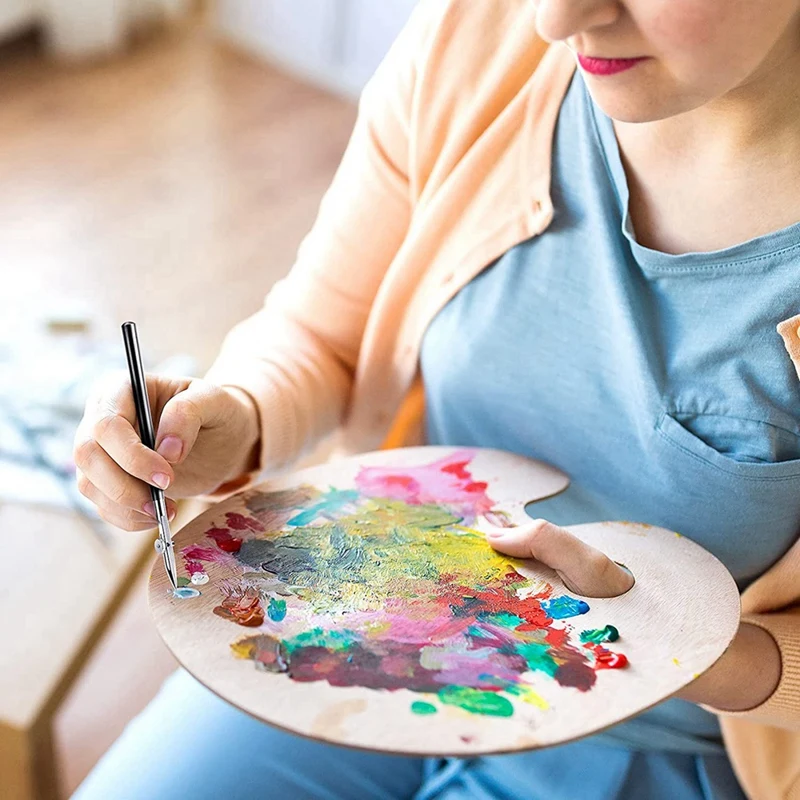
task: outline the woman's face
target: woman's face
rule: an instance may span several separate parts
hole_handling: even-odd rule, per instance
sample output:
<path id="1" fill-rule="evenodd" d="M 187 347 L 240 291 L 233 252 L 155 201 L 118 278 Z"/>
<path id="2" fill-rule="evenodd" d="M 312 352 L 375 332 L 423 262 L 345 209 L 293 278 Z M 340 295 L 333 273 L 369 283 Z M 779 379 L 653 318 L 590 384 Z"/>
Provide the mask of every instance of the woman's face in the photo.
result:
<path id="1" fill-rule="evenodd" d="M 547 41 L 563 40 L 578 56 L 621 59 L 645 57 L 633 67 L 609 75 L 590 72 L 610 65 L 584 63 L 581 67 L 594 100 L 611 118 L 632 122 L 654 121 L 689 111 L 750 84 L 754 89 L 760 81 L 785 75 L 788 68 L 797 75 L 800 62 L 800 0 L 532 0 L 536 8 L 537 31 Z"/>

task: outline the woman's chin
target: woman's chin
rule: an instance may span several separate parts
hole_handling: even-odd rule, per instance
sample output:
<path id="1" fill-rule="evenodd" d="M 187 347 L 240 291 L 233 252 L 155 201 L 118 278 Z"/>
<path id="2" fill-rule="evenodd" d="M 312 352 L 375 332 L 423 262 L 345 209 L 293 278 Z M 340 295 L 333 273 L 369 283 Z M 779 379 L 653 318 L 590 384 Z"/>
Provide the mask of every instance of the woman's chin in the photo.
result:
<path id="1" fill-rule="evenodd" d="M 698 107 L 703 102 L 691 102 L 686 98 L 677 97 L 666 90 L 661 90 L 652 84 L 637 86 L 617 87 L 590 80 L 587 84 L 593 100 L 606 115 L 619 122 L 634 123 L 654 122 L 684 113 Z"/>

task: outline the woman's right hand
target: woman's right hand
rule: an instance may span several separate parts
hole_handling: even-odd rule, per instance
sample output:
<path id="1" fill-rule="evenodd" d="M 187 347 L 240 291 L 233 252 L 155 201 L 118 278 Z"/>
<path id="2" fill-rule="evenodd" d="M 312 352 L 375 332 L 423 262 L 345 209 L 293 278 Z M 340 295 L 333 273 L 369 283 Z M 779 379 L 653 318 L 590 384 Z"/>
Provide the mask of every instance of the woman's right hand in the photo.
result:
<path id="1" fill-rule="evenodd" d="M 127 530 L 144 530 L 156 526 L 149 484 L 166 490 L 169 518 L 174 517 L 176 505 L 172 499 L 211 492 L 222 484 L 257 467 L 259 431 L 258 412 L 252 398 L 243 390 L 228 386 L 218 386 L 197 378 L 175 378 L 147 375 L 146 381 L 156 434 L 156 451 L 149 449 L 140 440 L 129 376 L 121 372 L 95 386 L 88 401 L 76 434 L 73 454 L 79 491 L 96 505 L 100 516 L 112 525 Z"/>

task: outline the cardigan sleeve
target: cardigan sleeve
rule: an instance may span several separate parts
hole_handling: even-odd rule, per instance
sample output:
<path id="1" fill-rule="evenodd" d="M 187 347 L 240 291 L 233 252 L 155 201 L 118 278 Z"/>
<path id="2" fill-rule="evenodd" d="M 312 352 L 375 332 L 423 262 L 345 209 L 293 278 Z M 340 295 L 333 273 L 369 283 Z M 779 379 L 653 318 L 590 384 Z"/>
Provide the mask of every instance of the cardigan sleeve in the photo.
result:
<path id="1" fill-rule="evenodd" d="M 270 473 L 289 466 L 341 423 L 346 412 L 362 337 L 371 305 L 384 275 L 405 238 L 411 218 L 411 197 L 409 185 L 409 139 L 416 78 L 429 36 L 446 5 L 440 0 L 422 0 L 361 95 L 356 123 L 342 161 L 322 201 L 314 225 L 301 244 L 295 262 L 287 277 L 275 284 L 258 312 L 236 325 L 225 337 L 220 353 L 204 377 L 213 383 L 238 387 L 250 395 L 258 411 L 261 436 L 257 468 L 204 496 L 212 500 L 255 483 Z"/>
<path id="2" fill-rule="evenodd" d="M 800 605 L 785 610 L 773 612 L 744 614 L 741 621 L 755 625 L 767 631 L 774 639 L 780 652 L 781 662 L 781 676 L 774 692 L 763 702 L 754 708 L 743 711 L 725 711 L 701 704 L 706 709 L 718 715 L 728 717 L 736 717 L 763 725 L 792 730 L 800 731 Z"/>

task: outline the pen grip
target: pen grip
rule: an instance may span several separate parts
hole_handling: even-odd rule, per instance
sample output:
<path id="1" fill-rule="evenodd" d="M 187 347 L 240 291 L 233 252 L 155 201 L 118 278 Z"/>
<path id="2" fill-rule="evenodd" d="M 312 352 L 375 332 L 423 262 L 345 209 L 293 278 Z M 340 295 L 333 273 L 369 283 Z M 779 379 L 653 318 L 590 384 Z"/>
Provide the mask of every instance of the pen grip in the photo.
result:
<path id="1" fill-rule="evenodd" d="M 150 406 L 140 352 L 138 337 L 135 323 L 129 321 L 122 324 L 122 331 L 139 429 L 141 440 L 143 444 L 151 449 L 155 449 L 155 440 Z"/>

